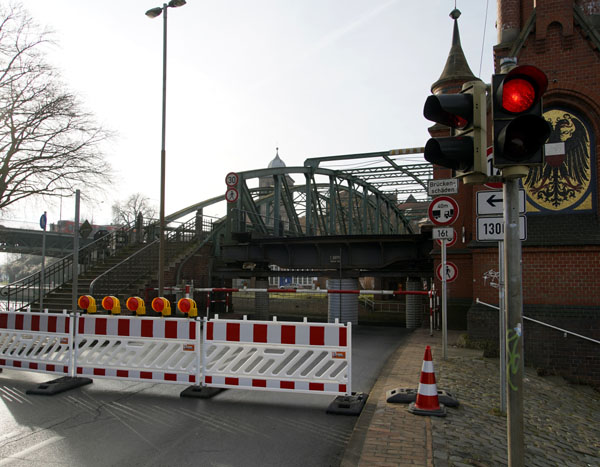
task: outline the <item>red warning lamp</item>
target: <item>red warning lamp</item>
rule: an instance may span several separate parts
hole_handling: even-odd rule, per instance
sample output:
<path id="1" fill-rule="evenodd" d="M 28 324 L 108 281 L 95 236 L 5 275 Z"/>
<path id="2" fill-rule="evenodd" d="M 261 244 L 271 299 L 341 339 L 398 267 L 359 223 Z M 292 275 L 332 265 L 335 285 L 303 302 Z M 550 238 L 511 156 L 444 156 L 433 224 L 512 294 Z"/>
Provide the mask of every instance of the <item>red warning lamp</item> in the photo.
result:
<path id="1" fill-rule="evenodd" d="M 102 307 L 106 310 L 111 312 L 111 314 L 120 314 L 121 310 L 120 302 L 119 299 L 113 296 L 107 296 L 102 299 Z"/>
<path id="2" fill-rule="evenodd" d="M 78 301 L 78 305 L 81 309 L 85 310 L 89 313 L 93 313 L 97 312 L 95 299 L 91 296 L 89 295 L 84 295 L 79 297 Z"/>
<path id="3" fill-rule="evenodd" d="M 183 298 L 178 301 L 177 306 L 181 312 L 186 314 L 190 317 L 197 317 L 197 307 L 196 303 L 193 299 L 187 298 Z"/>
<path id="4" fill-rule="evenodd" d="M 152 308 L 155 312 L 160 313 L 164 316 L 171 316 L 171 309 L 170 302 L 166 298 L 162 297 L 157 297 L 152 300 Z"/>
<path id="5" fill-rule="evenodd" d="M 144 300 L 139 297 L 135 296 L 127 299 L 126 306 L 129 311 L 135 311 L 137 315 L 145 315 L 146 312 Z"/>
<path id="6" fill-rule="evenodd" d="M 542 116 L 542 97 L 547 88 L 548 81 L 544 72 L 534 66 L 526 65 L 513 68 L 509 73 L 493 75 L 492 80 L 492 93 L 494 140 L 494 166 L 501 168 L 512 166 L 532 166 L 544 164 L 544 153 L 543 148 L 551 130 L 549 125 Z M 521 171 L 515 168 L 514 175 L 519 176 L 526 175 L 528 170 Z"/>

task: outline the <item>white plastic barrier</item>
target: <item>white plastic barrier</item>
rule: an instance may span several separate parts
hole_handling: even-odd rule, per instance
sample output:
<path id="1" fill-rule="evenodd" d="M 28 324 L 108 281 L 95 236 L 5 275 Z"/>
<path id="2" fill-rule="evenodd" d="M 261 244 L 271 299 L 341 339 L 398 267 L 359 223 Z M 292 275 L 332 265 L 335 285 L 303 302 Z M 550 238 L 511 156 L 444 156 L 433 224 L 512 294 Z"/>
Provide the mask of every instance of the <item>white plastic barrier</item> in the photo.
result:
<path id="1" fill-rule="evenodd" d="M 197 384 L 200 379 L 200 321 L 174 318 L 124 316 L 78 315 L 77 327 L 75 364 L 77 374 L 104 378 L 184 384 Z"/>
<path id="2" fill-rule="evenodd" d="M 31 312 L 0 312 L 0 367 L 55 374 L 68 375 L 72 366 L 72 321 L 69 315 Z"/>
<path id="3" fill-rule="evenodd" d="M 203 363 L 204 385 L 211 387 L 253 389 L 274 391 L 346 395 L 351 394 L 351 324 L 325 323 L 223 320 L 216 318 L 206 322 L 203 333 Z"/>

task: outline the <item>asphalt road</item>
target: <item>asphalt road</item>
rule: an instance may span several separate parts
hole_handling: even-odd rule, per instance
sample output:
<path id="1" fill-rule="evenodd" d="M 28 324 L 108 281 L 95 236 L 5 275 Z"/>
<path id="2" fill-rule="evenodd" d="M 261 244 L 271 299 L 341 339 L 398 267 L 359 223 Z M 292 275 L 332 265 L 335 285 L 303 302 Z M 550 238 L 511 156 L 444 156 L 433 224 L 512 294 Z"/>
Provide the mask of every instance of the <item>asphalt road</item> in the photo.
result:
<path id="1" fill-rule="evenodd" d="M 241 390 L 226 390 L 211 399 L 179 398 L 183 386 L 129 382 L 96 379 L 93 384 L 53 396 L 25 395 L 26 390 L 52 378 L 47 375 L 5 369 L 0 375 L 0 465 L 93 466 L 121 465 L 134 466 L 200 465 L 219 466 L 321 466 L 338 465 L 356 421 L 357 417 L 325 414 L 334 396 Z M 387 358 L 405 339 L 409 332 L 402 328 L 356 326 L 353 330 L 353 354 L 352 391 L 369 392 Z"/>

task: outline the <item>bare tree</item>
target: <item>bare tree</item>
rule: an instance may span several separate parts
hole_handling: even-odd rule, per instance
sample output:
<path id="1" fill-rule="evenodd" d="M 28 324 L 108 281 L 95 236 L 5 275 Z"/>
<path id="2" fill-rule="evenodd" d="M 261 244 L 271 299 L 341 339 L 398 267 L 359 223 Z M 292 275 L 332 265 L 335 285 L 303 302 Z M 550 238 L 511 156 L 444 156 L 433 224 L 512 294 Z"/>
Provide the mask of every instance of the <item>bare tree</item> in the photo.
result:
<path id="1" fill-rule="evenodd" d="M 140 213 L 141 213 L 144 219 L 151 219 L 156 217 L 157 213 L 156 207 L 150 204 L 150 199 L 140 193 L 134 193 L 127 200 L 113 204 L 112 208 L 113 218 L 113 223 L 116 225 L 133 225 Z"/>
<path id="2" fill-rule="evenodd" d="M 26 198 L 37 195 L 50 196 L 68 195 L 85 182 L 88 187 L 97 188 L 109 178 L 110 169 L 99 147 L 110 134 L 96 123 L 93 115 L 83 110 L 77 98 L 66 90 L 60 81 L 57 71 L 46 63 L 43 56 L 44 49 L 50 41 L 48 31 L 40 28 L 20 5 L 0 6 L 0 210 Z"/>

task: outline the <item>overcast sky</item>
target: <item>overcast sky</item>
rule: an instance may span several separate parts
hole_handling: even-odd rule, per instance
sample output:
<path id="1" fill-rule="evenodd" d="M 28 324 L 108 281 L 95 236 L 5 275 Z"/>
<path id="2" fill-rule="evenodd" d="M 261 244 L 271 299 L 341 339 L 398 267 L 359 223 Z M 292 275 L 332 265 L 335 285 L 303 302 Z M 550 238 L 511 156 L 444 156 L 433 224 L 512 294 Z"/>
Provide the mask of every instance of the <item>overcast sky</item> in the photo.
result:
<path id="1" fill-rule="evenodd" d="M 425 146 L 429 124 L 421 112 L 432 83 L 440 77 L 450 48 L 453 24 L 448 15 L 455 5 L 455 0 L 426 0 L 419 2 L 396 0 L 188 0 L 187 5 L 168 12 L 167 171 L 166 214 L 225 192 L 226 173 L 267 167 L 277 148 L 286 166 L 300 166 L 307 157 L 359 153 Z M 97 0 L 23 0 L 24 6 L 38 23 L 53 30 L 57 45 L 49 50 L 48 60 L 61 71 L 65 83 L 104 126 L 118 134 L 104 149 L 115 173 L 115 181 L 102 205 L 82 204 L 82 217 L 94 217 L 94 223 L 109 223 L 112 203 L 139 191 L 159 205 L 162 71 L 162 17 L 150 19 L 143 14 L 163 2 L 136 0 L 101 2 Z M 491 0 L 457 0 L 457 7 L 463 12 L 459 20 L 463 49 L 474 74 L 489 83 L 493 69 L 492 48 L 496 41 L 496 2 Z M 37 223 L 40 215 L 35 210 L 49 210 L 49 223 L 59 219 L 59 205 L 17 209 L 14 216 Z M 63 200 L 62 219 L 73 218 L 74 199 Z"/>

